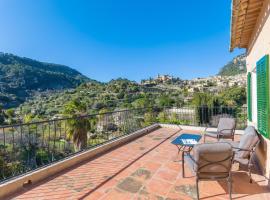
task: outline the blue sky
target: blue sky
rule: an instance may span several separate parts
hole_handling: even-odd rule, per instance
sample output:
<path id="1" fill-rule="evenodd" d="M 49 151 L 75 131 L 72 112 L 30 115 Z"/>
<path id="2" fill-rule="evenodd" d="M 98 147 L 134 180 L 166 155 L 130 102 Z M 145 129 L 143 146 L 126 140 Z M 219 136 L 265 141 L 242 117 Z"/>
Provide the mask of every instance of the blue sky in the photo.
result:
<path id="1" fill-rule="evenodd" d="M 229 54 L 230 20 L 230 0 L 209 0 L 205 1 L 199 0 L 190 1 L 174 0 L 43 0 L 0 0 L 0 51 L 19 55 L 47 62 L 64 64 L 76 69 L 88 77 L 102 81 L 108 81 L 113 78 L 124 77 L 136 81 L 160 74 L 169 74 L 186 79 L 197 77 L 203 77 L 216 74 L 222 66 L 242 51 L 237 50 Z"/>

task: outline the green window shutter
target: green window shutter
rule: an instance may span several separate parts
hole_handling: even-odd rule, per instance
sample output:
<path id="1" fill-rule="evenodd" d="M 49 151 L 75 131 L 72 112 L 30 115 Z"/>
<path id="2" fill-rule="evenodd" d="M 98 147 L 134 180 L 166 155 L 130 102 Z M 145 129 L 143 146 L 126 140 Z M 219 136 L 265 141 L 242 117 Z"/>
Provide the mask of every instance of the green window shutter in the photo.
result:
<path id="1" fill-rule="evenodd" d="M 252 121 L 252 91 L 251 86 L 252 88 L 251 77 L 251 73 L 249 72 L 247 76 L 247 94 L 248 98 L 247 99 L 248 103 L 247 101 L 248 105 L 248 120 L 251 121 Z"/>
<path id="2" fill-rule="evenodd" d="M 260 133 L 266 137 L 269 138 L 269 124 L 270 120 L 269 115 L 270 114 L 269 109 L 269 57 L 270 56 L 266 55 L 258 61 L 256 66 L 257 82 L 257 113 L 258 129 L 259 133 Z"/>

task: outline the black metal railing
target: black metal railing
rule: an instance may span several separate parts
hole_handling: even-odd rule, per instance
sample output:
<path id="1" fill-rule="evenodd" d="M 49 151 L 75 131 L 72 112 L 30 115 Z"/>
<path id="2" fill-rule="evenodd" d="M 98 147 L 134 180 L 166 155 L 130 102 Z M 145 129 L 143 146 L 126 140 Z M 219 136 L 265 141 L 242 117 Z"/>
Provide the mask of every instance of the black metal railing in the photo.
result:
<path id="1" fill-rule="evenodd" d="M 243 129 L 246 125 L 246 108 L 218 107 L 205 107 L 159 108 L 155 107 L 153 108 L 144 108 L 118 111 L 72 117 L 36 122 L 3 126 L 0 127 L 0 183 L 27 172 L 50 164 L 80 152 L 97 146 L 155 123 L 166 123 L 199 126 L 206 126 L 204 125 L 216 126 L 219 118 L 227 116 L 236 118 L 237 122 L 237 129 Z"/>
<path id="2" fill-rule="evenodd" d="M 183 125 L 200 126 L 204 126 L 217 127 L 220 118 L 225 117 L 231 117 L 236 119 L 236 123 L 237 129 L 244 129 L 247 124 L 247 109 L 244 107 L 229 107 L 225 106 L 213 107 L 204 106 L 196 107 L 188 106 L 190 107 L 172 108 L 164 108 L 163 112 L 159 113 L 158 118 L 159 122 L 164 123 L 178 124 Z"/>

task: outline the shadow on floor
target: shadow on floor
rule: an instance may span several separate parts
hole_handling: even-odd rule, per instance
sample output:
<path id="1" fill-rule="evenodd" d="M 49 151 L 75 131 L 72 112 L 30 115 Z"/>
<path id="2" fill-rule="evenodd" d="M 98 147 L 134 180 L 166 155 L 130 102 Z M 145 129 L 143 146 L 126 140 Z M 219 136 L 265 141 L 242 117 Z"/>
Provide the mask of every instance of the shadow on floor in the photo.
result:
<path id="1" fill-rule="evenodd" d="M 255 179 L 251 184 L 249 181 L 249 177 L 246 171 L 234 171 L 232 175 L 233 179 L 232 188 L 232 194 L 237 194 L 240 196 L 232 199 L 236 199 L 264 193 L 269 193 L 270 191 L 270 190 L 267 186 L 257 184 L 261 181 L 266 181 L 264 180 L 258 180 L 258 183 Z M 226 194 L 228 194 L 228 190 L 227 183 L 226 181 L 217 181 L 224 190 Z"/>
<path id="2" fill-rule="evenodd" d="M 168 137 L 164 138 L 160 138 L 161 142 L 156 145 L 145 152 L 141 155 L 135 159 L 133 160 L 120 170 L 101 183 L 94 188 L 89 191 L 79 198 L 79 200 L 83 200 L 84 199 L 92 193 L 94 192 L 105 184 L 112 179 L 129 167 L 137 161 L 155 149 L 165 142 L 170 139 L 175 135 L 180 132 L 182 131 L 180 130 L 177 131 L 173 133 Z"/>
<path id="3" fill-rule="evenodd" d="M 172 133 L 167 137 L 159 138 L 160 142 L 145 152 L 141 154 L 136 158 L 133 160 L 132 160 L 126 165 L 118 171 L 113 174 L 112 174 L 106 179 L 99 184 L 94 188 L 89 191 L 80 197 L 79 199 L 83 199 L 90 195 L 90 194 L 94 192 L 105 184 L 112 179 L 129 167 L 137 161 L 142 158 L 149 153 L 158 147 L 165 142 L 169 140 L 177 134 L 181 132 L 181 129 L 178 130 Z M 119 146 L 112 149 L 111 150 L 86 161 L 80 163 L 75 166 L 72 166 L 72 167 L 61 172 L 38 183 L 33 185 L 29 186 L 22 191 L 20 191 L 13 195 L 8 198 L 8 199 L 12 199 L 29 191 L 41 185 L 45 184 L 53 179 L 54 179 L 70 171 L 74 170 L 79 167 L 85 164 L 86 163 L 90 162 L 95 159 L 112 151 L 118 148 L 119 148 Z"/>

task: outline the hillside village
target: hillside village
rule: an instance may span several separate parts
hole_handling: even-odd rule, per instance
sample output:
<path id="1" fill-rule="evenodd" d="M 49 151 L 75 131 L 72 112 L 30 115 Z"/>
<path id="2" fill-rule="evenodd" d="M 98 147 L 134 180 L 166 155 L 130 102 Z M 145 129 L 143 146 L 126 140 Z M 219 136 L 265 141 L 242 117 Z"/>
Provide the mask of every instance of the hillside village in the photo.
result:
<path id="1" fill-rule="evenodd" d="M 213 93 L 222 91 L 223 90 L 228 87 L 235 87 L 233 86 L 245 87 L 246 83 L 246 74 L 238 74 L 240 75 L 230 76 L 219 76 L 221 75 L 216 76 L 212 76 L 205 78 L 198 78 L 184 81 L 183 85 L 188 89 L 188 92 L 213 92 Z"/>
<path id="2" fill-rule="evenodd" d="M 162 87 L 162 85 L 167 85 L 169 88 L 169 85 L 173 85 L 182 89 L 183 90 L 188 90 L 186 91 L 190 93 L 199 92 L 208 92 L 212 93 L 219 92 L 223 90 L 228 87 L 235 87 L 233 86 L 245 87 L 246 83 L 246 73 L 236 75 L 232 76 L 222 76 L 220 75 L 207 77 L 205 78 L 197 78 L 189 80 L 182 80 L 169 75 L 159 75 L 155 78 L 151 78 L 147 80 L 143 80 L 140 85 L 149 86 Z"/>
<path id="3" fill-rule="evenodd" d="M 183 80 L 177 77 L 170 75 L 159 75 L 155 78 L 151 78 L 147 79 L 141 81 L 141 85 L 150 87 L 163 88 L 180 89 L 185 91 L 191 94 L 197 92 L 205 92 L 214 93 L 223 91 L 225 88 L 238 87 L 246 87 L 246 58 L 245 53 L 237 56 L 230 61 L 222 67 L 217 75 L 204 78 L 197 78 L 189 80 Z"/>

